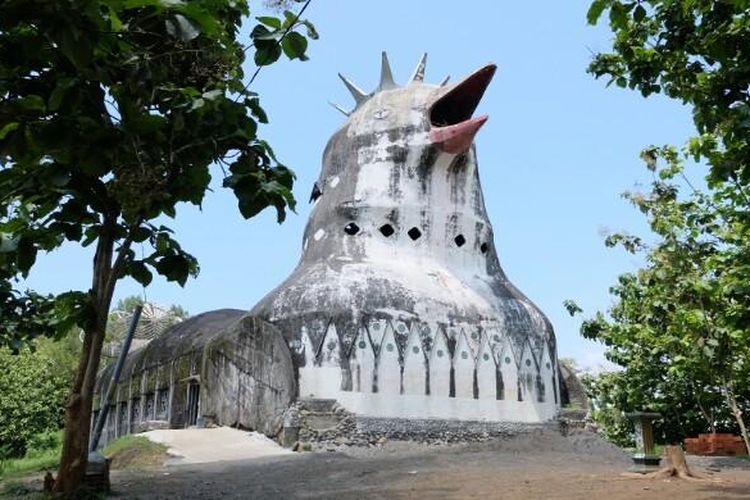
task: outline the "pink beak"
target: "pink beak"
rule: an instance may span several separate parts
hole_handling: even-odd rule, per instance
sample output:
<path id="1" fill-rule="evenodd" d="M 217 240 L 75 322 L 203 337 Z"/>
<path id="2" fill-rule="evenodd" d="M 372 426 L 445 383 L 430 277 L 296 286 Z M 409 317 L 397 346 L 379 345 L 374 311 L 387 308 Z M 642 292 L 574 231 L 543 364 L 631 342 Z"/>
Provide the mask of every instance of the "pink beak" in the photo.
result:
<path id="1" fill-rule="evenodd" d="M 478 70 L 454 86 L 435 101 L 430 108 L 430 118 L 432 125 L 430 133 L 431 140 L 443 151 L 453 154 L 458 154 L 466 151 L 471 145 L 477 132 L 488 119 L 487 114 L 474 118 L 470 118 L 479 103 L 496 70 L 495 64 L 489 64 Z"/>

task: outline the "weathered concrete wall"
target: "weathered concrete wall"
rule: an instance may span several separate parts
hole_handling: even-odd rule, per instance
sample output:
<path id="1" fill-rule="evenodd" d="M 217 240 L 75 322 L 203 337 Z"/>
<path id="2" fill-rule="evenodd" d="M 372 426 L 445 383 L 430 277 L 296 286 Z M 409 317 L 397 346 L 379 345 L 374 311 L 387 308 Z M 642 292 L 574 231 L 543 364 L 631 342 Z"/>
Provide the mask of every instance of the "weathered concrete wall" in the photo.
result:
<path id="1" fill-rule="evenodd" d="M 281 428 L 284 413 L 293 399 L 296 391 L 293 367 L 289 349 L 279 330 L 271 324 L 254 317 L 246 316 L 225 333 L 211 341 L 206 347 L 203 355 L 201 414 L 208 419 L 212 419 L 219 424 L 254 429 L 269 435 L 275 435 Z"/>
<path id="2" fill-rule="evenodd" d="M 119 383 L 116 388 L 100 443 L 104 444 L 120 436 L 153 428 L 181 428 L 194 424 L 189 417 L 194 416 L 197 424 L 212 423 L 256 429 L 269 435 L 276 435 L 281 423 L 281 416 L 296 393 L 296 382 L 289 349 L 278 329 L 272 325 L 238 310 L 219 310 L 198 315 L 176 325 L 146 346 L 129 354 Z M 101 403 L 101 395 L 109 383 L 113 366 L 109 366 L 102 371 L 96 386 L 97 397 L 95 405 L 97 411 Z M 191 405 L 191 388 L 198 393 L 197 408 Z"/>
<path id="3" fill-rule="evenodd" d="M 411 82 L 401 87 L 394 84 L 385 56 L 381 83 L 372 93 L 363 93 L 348 83 L 357 105 L 324 149 L 322 170 L 313 191 L 314 206 L 303 237 L 301 262 L 289 277 L 251 310 L 252 314 L 272 322 L 283 331 L 299 371 L 300 397 L 338 398 L 347 409 L 367 416 L 463 418 L 534 422 L 552 419 L 559 408 L 556 344 L 552 326 L 542 312 L 510 282 L 501 267 L 494 244 L 494 232 L 485 207 L 476 152 L 470 141 L 487 117 L 471 117 L 496 69 L 489 64 L 454 85 L 431 85 L 423 82 L 424 59 Z"/>

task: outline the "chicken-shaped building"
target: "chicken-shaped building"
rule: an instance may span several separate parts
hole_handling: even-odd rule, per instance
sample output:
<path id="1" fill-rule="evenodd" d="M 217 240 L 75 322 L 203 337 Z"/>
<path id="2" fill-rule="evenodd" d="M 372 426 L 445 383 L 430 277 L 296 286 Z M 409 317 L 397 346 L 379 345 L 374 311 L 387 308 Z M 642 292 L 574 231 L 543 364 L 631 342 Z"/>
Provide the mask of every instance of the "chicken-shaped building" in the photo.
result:
<path id="1" fill-rule="evenodd" d="M 368 94 L 342 76 L 356 103 L 345 122 L 324 148 L 322 171 L 311 196 L 315 204 L 304 234 L 302 259 L 292 275 L 256 305 L 251 313 L 279 326 L 292 349 L 301 397 L 335 398 L 351 411 L 372 416 L 461 418 L 536 422 L 551 419 L 558 409 L 557 362 L 553 329 L 543 313 L 507 279 L 498 261 L 491 224 L 486 213 L 473 138 L 488 116 L 471 117 L 495 72 L 495 65 L 484 66 L 453 86 L 424 84 L 425 55 L 408 83 L 401 87 L 394 82 L 387 57 L 383 52 L 380 85 Z"/>

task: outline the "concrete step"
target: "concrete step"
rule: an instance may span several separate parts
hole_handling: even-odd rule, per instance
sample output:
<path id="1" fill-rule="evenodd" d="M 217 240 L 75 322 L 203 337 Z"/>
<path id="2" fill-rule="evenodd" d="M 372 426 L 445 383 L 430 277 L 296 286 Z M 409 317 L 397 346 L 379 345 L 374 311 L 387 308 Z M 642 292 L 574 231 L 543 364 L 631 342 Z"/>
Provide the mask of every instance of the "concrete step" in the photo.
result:
<path id="1" fill-rule="evenodd" d="M 326 414 L 316 413 L 318 414 L 310 414 L 306 416 L 305 421 L 308 427 L 320 432 L 332 430 L 338 426 L 341 420 L 338 416 L 332 413 Z"/>
<path id="2" fill-rule="evenodd" d="M 305 410 L 312 413 L 321 414 L 329 413 L 333 412 L 334 407 L 336 403 L 336 399 L 310 398 L 299 399 L 300 406 Z"/>

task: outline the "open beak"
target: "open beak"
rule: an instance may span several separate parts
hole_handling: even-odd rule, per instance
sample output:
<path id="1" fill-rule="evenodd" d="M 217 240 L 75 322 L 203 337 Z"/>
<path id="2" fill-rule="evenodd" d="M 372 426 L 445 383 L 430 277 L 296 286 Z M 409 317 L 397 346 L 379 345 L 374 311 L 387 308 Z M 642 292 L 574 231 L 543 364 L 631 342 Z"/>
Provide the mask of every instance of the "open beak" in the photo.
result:
<path id="1" fill-rule="evenodd" d="M 496 65 L 488 64 L 470 75 L 461 82 L 456 84 L 434 102 L 429 109 L 429 115 L 432 126 L 430 134 L 432 141 L 443 151 L 454 154 L 458 154 L 467 150 L 471 145 L 475 135 L 488 118 L 486 114 L 472 119 L 472 114 L 478 105 L 496 70 Z"/>

